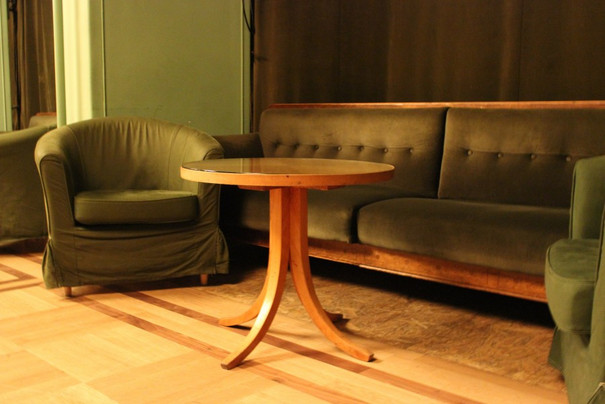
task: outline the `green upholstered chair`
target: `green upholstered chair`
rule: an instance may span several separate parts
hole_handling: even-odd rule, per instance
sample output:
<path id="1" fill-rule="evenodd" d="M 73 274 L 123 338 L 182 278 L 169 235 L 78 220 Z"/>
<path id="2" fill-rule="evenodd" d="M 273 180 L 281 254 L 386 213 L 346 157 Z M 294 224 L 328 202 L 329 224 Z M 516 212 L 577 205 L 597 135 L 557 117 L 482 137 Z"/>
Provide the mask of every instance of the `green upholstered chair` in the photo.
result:
<path id="1" fill-rule="evenodd" d="M 41 251 L 46 241 L 47 229 L 42 191 L 34 158 L 34 148 L 39 138 L 55 127 L 50 125 L 41 125 L 21 130 L 0 133 L 0 248 L 20 248 L 29 244 Z"/>
<path id="2" fill-rule="evenodd" d="M 43 190 L 48 221 L 49 240 L 47 244 L 42 265 L 45 285 L 49 288 L 64 287 L 66 295 L 70 295 L 72 286 L 113 284 L 123 282 L 147 281 L 194 275 L 200 276 L 203 283 L 209 274 L 224 273 L 228 271 L 228 250 L 218 224 L 219 186 L 189 182 L 180 178 L 180 167 L 184 162 L 223 157 L 222 147 L 210 136 L 195 129 L 159 120 L 126 117 L 122 118 L 98 118 L 62 126 L 46 134 L 37 143 L 35 155 Z"/>
<path id="3" fill-rule="evenodd" d="M 549 359 L 550 363 L 561 371 L 565 378 L 570 404 L 605 403 L 605 265 L 603 227 L 603 209 L 605 202 L 605 155 L 581 160 L 576 164 L 574 172 L 569 238 L 555 242 L 547 251 L 545 280 L 548 304 L 556 326 Z"/>

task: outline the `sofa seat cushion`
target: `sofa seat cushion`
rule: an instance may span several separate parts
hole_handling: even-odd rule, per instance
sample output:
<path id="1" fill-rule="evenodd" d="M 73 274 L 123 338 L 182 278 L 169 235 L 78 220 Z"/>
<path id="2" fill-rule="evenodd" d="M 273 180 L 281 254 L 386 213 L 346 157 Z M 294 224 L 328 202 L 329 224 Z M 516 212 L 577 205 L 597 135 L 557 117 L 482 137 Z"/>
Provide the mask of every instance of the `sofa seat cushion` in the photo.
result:
<path id="1" fill-rule="evenodd" d="M 75 196 L 74 205 L 74 215 L 77 222 L 87 225 L 134 224 L 151 224 L 184 222 L 196 219 L 198 215 L 198 200 L 197 195 L 186 191 L 158 190 L 97 190 L 80 192 Z"/>
<path id="2" fill-rule="evenodd" d="M 360 209 L 358 221 L 358 232 L 360 243 L 460 262 L 537 275 L 544 275 L 544 258 L 548 246 L 557 240 L 567 236 L 569 215 L 568 209 L 535 207 L 462 201 L 413 198 L 399 198 L 374 203 Z"/>
<path id="3" fill-rule="evenodd" d="M 566 331 L 586 333 L 590 333 L 593 299 L 596 280 L 599 255 L 599 241 L 595 239 L 564 239 L 558 241 L 549 247 L 546 258 L 545 286 L 549 307 L 556 325 L 562 330 Z"/>
<path id="4" fill-rule="evenodd" d="M 377 201 L 401 196 L 401 191 L 386 187 L 370 185 L 360 185 L 333 189 L 328 191 L 308 190 L 308 234 L 310 238 L 348 242 L 353 242 L 357 240 L 357 235 L 355 226 L 358 209 L 363 206 Z M 269 192 L 246 191 L 233 187 L 223 186 L 222 205 L 222 212 L 229 212 L 229 215 L 221 215 L 222 225 L 229 227 L 241 227 L 255 230 L 268 231 L 269 227 Z"/>

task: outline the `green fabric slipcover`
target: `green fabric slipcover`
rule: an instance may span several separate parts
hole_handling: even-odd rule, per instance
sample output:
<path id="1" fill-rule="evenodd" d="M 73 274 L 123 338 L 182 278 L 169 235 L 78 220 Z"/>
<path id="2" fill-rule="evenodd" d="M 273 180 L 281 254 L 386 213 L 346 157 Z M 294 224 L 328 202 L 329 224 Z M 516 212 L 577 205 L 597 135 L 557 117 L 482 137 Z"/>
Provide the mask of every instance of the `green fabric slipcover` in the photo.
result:
<path id="1" fill-rule="evenodd" d="M 568 226 L 568 209 L 542 208 L 529 206 L 418 198 L 397 198 L 378 202 L 362 207 L 359 212 L 357 229 L 360 243 L 412 253 L 421 254 L 461 262 L 539 275 L 544 273 L 544 255 L 549 244 L 566 235 Z"/>
<path id="2" fill-rule="evenodd" d="M 598 403 L 605 404 L 605 279 L 602 275 L 604 262 L 603 249 L 603 209 L 605 202 L 605 156 L 581 160 L 576 164 L 574 172 L 569 238 L 555 243 L 551 247 L 547 257 L 545 279 L 547 290 L 548 305 L 552 313 L 556 326 L 549 358 L 550 363 L 561 371 L 565 379 L 570 404 Z"/>
<path id="3" fill-rule="evenodd" d="M 37 126 L 17 131 L 0 133 L 0 247 L 5 247 L 24 240 L 42 238 L 46 237 L 47 229 L 45 212 L 41 186 L 34 158 L 34 148 L 39 138 L 54 127 L 50 126 Z"/>
<path id="4" fill-rule="evenodd" d="M 39 140 L 35 152 L 49 220 L 49 239 L 43 261 L 44 280 L 47 287 L 72 286 L 161 279 L 206 273 L 225 273 L 228 269 L 228 254 L 226 244 L 218 225 L 219 186 L 185 181 L 180 178 L 180 167 L 185 162 L 205 159 L 222 158 L 222 148 L 212 137 L 195 129 L 158 120 L 126 117 L 122 118 L 99 118 L 66 125 L 48 133 Z M 87 224 L 77 220 L 73 209 L 78 206 L 78 218 L 95 224 Z M 120 206 L 136 203 L 137 209 L 128 208 L 122 211 Z M 193 195 L 197 201 L 196 207 L 189 205 Z M 156 218 L 153 213 L 153 204 L 158 210 Z M 109 200 L 111 206 L 99 208 Z"/>

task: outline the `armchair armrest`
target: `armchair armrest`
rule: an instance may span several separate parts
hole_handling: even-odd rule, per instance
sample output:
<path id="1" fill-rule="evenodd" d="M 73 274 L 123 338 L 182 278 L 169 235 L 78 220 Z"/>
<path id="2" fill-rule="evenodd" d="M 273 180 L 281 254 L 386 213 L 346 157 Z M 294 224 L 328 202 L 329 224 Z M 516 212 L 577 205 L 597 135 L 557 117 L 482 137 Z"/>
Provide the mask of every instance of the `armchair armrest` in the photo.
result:
<path id="1" fill-rule="evenodd" d="M 46 206 L 47 218 L 49 222 L 49 233 L 54 229 L 64 229 L 74 226 L 73 211 L 73 200 L 82 176 L 80 159 L 73 135 L 68 127 L 62 127 L 48 133 L 37 142 L 34 155 L 39 174 Z"/>
<path id="2" fill-rule="evenodd" d="M 213 137 L 203 132 L 199 132 L 190 128 L 186 128 L 182 131 L 188 131 L 190 136 L 181 136 L 182 140 L 178 139 L 179 145 L 173 148 L 174 155 L 169 159 L 174 163 L 171 169 L 175 171 L 169 175 L 170 180 L 173 184 L 168 187 L 170 188 L 197 193 L 199 210 L 199 219 L 207 221 L 218 221 L 218 212 L 217 201 L 219 200 L 220 186 L 215 184 L 211 184 L 195 182 L 185 180 L 180 177 L 180 169 L 183 164 L 188 162 L 201 160 L 220 159 L 224 157 L 224 151 L 222 145 Z"/>
<path id="3" fill-rule="evenodd" d="M 605 203 L 605 155 L 579 160 L 574 168 L 574 172 L 570 216 L 570 238 L 585 238 L 598 239 L 600 235 L 600 229 L 603 210 Z"/>
<path id="4" fill-rule="evenodd" d="M 226 135 L 214 136 L 214 138 L 223 146 L 224 152 L 224 157 L 227 158 L 263 157 L 263 153 L 262 146 L 258 132 L 249 134 Z"/>

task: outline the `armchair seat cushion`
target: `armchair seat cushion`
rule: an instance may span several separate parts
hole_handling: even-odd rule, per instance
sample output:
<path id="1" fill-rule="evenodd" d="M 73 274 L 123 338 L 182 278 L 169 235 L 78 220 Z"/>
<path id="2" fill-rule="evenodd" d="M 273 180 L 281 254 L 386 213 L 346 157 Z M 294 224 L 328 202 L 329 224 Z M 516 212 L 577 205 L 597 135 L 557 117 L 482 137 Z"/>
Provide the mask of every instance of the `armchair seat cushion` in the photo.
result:
<path id="1" fill-rule="evenodd" d="M 599 241 L 595 239 L 565 239 L 556 242 L 548 249 L 546 259 L 545 285 L 550 311 L 558 328 L 565 331 L 589 333 L 591 329 L 591 319 L 595 285 L 596 281 L 599 255 Z"/>
<path id="2" fill-rule="evenodd" d="M 74 215 L 77 222 L 86 225 L 144 224 L 176 223 L 195 220 L 198 216 L 198 200 L 197 195 L 187 191 L 167 190 L 96 190 L 94 191 L 86 191 L 76 194 L 74 202 Z"/>

